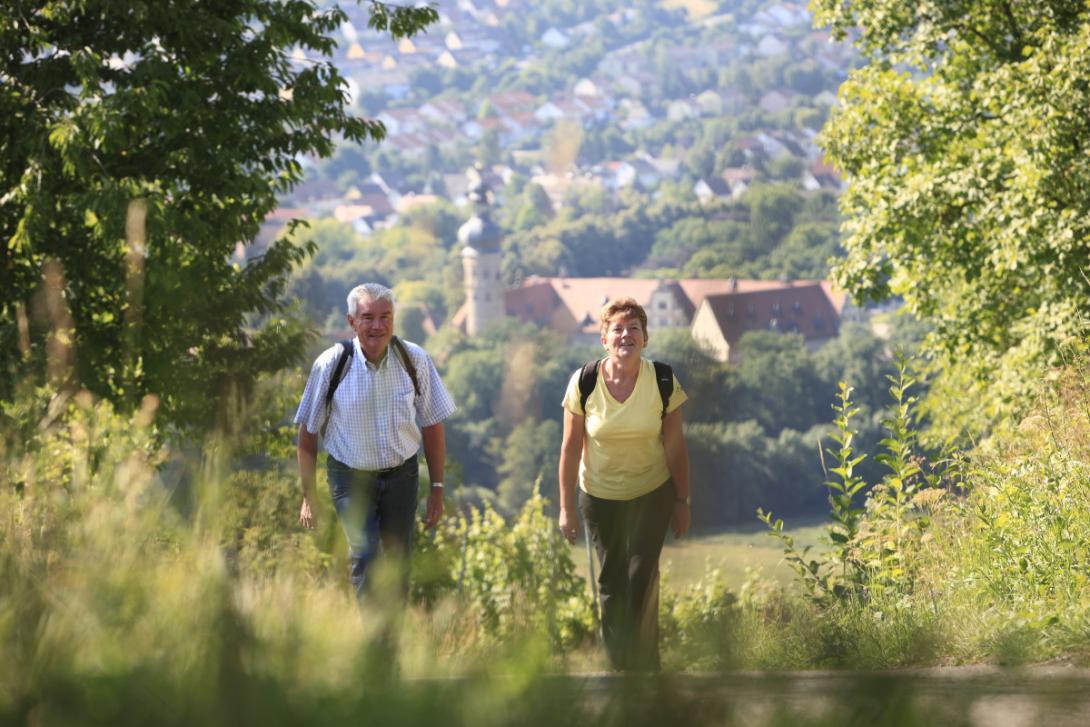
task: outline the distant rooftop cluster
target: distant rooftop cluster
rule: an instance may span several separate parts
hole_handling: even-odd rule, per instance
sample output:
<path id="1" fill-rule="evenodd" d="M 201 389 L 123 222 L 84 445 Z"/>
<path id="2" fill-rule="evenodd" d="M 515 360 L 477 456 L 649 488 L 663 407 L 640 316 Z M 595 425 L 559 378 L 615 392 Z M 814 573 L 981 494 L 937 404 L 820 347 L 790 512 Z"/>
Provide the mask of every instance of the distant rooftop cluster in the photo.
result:
<path id="1" fill-rule="evenodd" d="M 503 63 L 525 66 L 567 47 L 575 48 L 603 34 L 603 28 L 623 28 L 637 21 L 638 11 L 628 8 L 568 27 L 549 27 L 523 45 L 514 48 L 505 28 L 529 7 L 528 0 L 461 0 L 440 6 L 440 23 L 414 38 L 395 41 L 366 28 L 366 8 L 348 5 L 350 20 L 341 27 L 334 59 L 348 80 L 350 97 L 381 91 L 389 101 L 377 115 L 388 131 L 383 146 L 403 158 L 418 158 L 439 147 L 476 143 L 491 131 L 503 149 L 536 148 L 558 123 L 586 127 L 608 124 L 623 132 L 636 132 L 661 124 L 730 117 L 754 108 L 773 114 L 790 110 L 800 102 L 800 94 L 788 88 L 769 88 L 756 97 L 740 88 L 714 86 L 696 94 L 650 99 L 646 91 L 655 81 L 656 61 L 649 37 L 609 49 L 591 73 L 571 80 L 568 88 L 538 95 L 516 87 L 474 95 L 443 87 L 425 95 L 410 82 L 414 71 L 464 69 L 480 72 Z M 704 29 L 729 28 L 704 44 L 681 43 L 657 51 L 679 67 L 713 73 L 733 63 L 780 56 L 803 47 L 809 63 L 840 73 L 851 64 L 851 47 L 831 42 L 827 33 L 809 30 L 810 16 L 803 2 L 785 2 L 767 6 L 746 19 L 723 14 L 703 18 L 695 25 Z M 285 205 L 313 217 L 334 216 L 363 234 L 394 223 L 401 212 L 436 198 L 465 203 L 465 180 L 460 170 L 437 170 L 425 189 L 414 188 L 392 171 L 383 169 L 346 189 L 329 180 L 309 178 L 285 199 Z M 514 151 L 514 161 L 489 168 L 493 189 L 500 197 L 505 183 L 516 170 L 544 188 L 556 209 L 573 187 L 593 186 L 614 194 L 629 188 L 652 192 L 666 181 L 682 181 L 685 146 L 675 143 L 668 154 L 637 149 L 621 157 L 557 171 L 536 155 Z M 741 197 L 757 178 L 756 165 L 790 156 L 803 161 L 796 185 L 804 191 L 839 190 L 841 182 L 814 142 L 814 130 L 758 129 L 730 140 L 737 165 L 685 184 L 693 196 L 703 203 Z M 835 95 L 826 90 L 804 99 L 807 104 L 828 107 L 836 103 Z M 306 62 L 305 52 L 297 51 L 296 61 Z"/>

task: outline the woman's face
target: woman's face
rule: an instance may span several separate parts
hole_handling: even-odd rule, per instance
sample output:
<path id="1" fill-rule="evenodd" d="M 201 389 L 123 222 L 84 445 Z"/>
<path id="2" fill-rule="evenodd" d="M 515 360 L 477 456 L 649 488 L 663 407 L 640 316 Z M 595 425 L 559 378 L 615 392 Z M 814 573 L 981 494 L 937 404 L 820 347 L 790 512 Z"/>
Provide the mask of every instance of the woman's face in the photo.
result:
<path id="1" fill-rule="evenodd" d="M 620 361 L 633 357 L 638 358 L 646 345 L 646 335 L 639 318 L 635 317 L 623 317 L 619 315 L 610 320 L 601 341 L 610 357 Z"/>

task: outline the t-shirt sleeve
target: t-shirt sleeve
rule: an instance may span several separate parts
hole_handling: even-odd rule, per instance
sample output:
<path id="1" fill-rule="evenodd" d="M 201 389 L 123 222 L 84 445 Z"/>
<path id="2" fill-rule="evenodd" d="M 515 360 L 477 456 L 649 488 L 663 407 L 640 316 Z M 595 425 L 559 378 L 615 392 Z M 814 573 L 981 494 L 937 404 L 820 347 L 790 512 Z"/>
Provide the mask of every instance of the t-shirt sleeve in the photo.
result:
<path id="1" fill-rule="evenodd" d="M 673 378 L 673 390 L 669 399 L 667 407 L 667 414 L 680 407 L 688 398 L 675 375 Z"/>
<path id="2" fill-rule="evenodd" d="M 563 408 L 579 416 L 584 416 L 584 412 L 580 403 L 579 382 L 580 370 L 575 371 L 570 379 L 562 402 Z"/>

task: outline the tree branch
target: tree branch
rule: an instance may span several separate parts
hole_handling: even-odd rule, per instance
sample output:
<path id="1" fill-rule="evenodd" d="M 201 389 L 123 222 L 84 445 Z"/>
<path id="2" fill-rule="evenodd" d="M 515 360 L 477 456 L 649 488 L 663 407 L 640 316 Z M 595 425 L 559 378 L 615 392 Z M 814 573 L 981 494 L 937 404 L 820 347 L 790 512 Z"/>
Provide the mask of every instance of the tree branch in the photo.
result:
<path id="1" fill-rule="evenodd" d="M 1021 50 L 1024 46 L 1024 37 L 1019 27 L 1009 0 L 1002 0 L 1002 7 L 1009 23 L 1009 29 L 1014 44 L 1018 59 L 1021 59 Z"/>

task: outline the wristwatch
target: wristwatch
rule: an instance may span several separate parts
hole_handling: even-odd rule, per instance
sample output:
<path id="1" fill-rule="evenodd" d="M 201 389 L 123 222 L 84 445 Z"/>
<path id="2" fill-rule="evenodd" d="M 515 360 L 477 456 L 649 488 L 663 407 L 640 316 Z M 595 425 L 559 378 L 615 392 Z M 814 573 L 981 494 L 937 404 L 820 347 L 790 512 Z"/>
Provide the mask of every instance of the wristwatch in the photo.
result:
<path id="1" fill-rule="evenodd" d="M 691 498 L 690 494 L 685 496 L 680 496 L 676 497 L 676 502 L 683 502 L 687 505 L 691 506 Z"/>
<path id="2" fill-rule="evenodd" d="M 444 484 L 441 480 L 436 482 L 432 482 L 431 484 L 431 488 L 434 489 L 444 489 Z"/>

